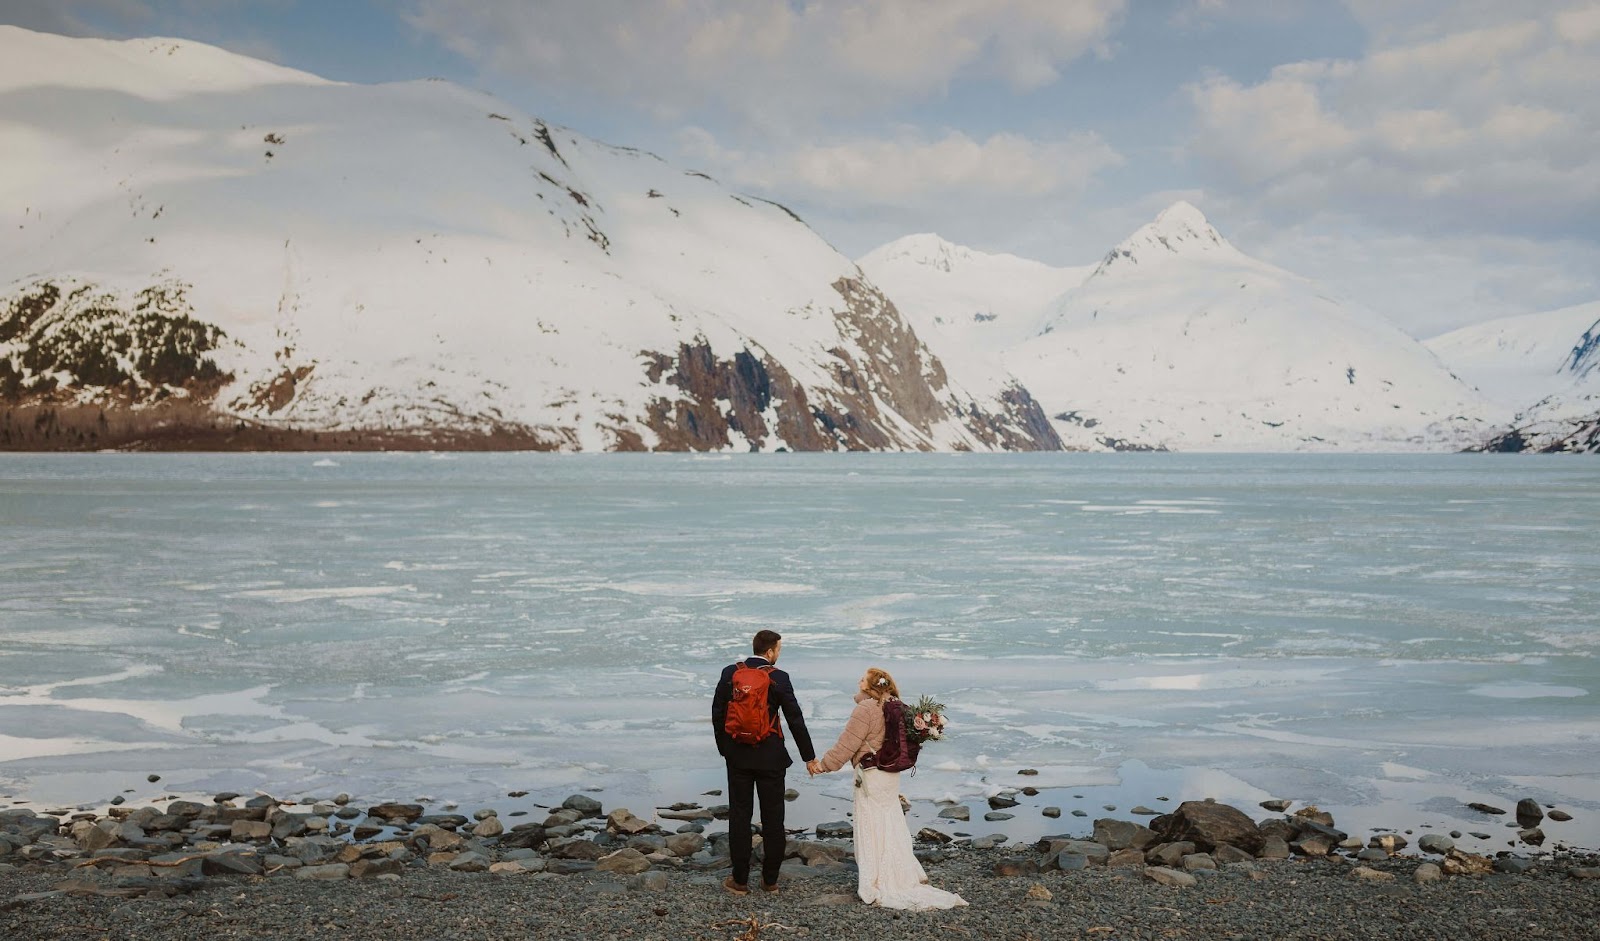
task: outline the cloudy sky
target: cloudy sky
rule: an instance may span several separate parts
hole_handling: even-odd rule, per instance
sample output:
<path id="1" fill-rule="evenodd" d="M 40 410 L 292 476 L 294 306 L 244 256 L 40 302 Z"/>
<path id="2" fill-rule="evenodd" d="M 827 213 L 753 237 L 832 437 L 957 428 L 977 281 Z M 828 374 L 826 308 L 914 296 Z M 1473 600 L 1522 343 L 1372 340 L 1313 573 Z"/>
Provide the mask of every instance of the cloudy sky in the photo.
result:
<path id="1" fill-rule="evenodd" d="M 1009 251 L 1056 264 L 1088 264 L 1174 199 L 1189 199 L 1237 246 L 1377 308 L 1420 337 L 1473 321 L 1600 300 L 1600 4 L 1591 0 L 796 0 L 0 0 L 0 21 L 54 32 L 115 37 L 161 35 L 198 39 L 344 81 L 382 81 L 437 76 L 489 91 L 534 114 L 611 142 L 646 148 L 797 209 L 825 237 L 851 257 L 906 233 L 930 231 L 986 251 Z"/>

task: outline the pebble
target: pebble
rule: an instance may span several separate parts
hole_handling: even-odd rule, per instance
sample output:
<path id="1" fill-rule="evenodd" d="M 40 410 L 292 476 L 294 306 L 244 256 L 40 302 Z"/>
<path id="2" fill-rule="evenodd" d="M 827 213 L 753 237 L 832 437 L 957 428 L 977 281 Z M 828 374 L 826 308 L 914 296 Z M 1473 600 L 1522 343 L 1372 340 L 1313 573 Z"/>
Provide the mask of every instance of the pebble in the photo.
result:
<path id="1" fill-rule="evenodd" d="M 962 821 L 970 821 L 970 811 L 965 805 L 955 805 L 943 808 L 939 813 L 937 817 L 944 819 Z"/>
<path id="2" fill-rule="evenodd" d="M 1062 813 L 1062 808 L 1054 806 L 1047 806 L 1041 810 L 1041 815 L 1048 818 L 1059 818 Z"/>
<path id="3" fill-rule="evenodd" d="M 1414 874 L 1414 880 L 1420 884 L 1439 882 L 1444 878 L 1442 870 L 1436 863 L 1426 862 L 1418 866 Z"/>

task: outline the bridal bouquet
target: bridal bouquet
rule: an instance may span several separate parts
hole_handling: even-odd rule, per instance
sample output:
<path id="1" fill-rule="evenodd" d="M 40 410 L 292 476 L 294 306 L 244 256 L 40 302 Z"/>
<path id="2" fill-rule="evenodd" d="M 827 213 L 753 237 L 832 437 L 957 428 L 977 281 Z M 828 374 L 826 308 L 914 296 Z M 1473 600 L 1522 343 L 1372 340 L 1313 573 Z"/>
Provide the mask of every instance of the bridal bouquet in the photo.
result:
<path id="1" fill-rule="evenodd" d="M 924 694 L 906 713 L 907 733 L 908 739 L 920 745 L 928 741 L 941 739 L 947 724 L 944 714 L 945 706 Z"/>

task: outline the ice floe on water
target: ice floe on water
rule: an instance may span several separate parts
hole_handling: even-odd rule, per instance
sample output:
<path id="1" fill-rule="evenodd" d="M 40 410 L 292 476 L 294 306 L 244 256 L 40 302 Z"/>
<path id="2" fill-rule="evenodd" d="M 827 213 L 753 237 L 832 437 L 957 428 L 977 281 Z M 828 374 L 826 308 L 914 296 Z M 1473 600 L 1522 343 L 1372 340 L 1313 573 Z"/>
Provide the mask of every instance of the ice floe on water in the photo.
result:
<path id="1" fill-rule="evenodd" d="M 575 460 L 523 455 L 342 455 L 337 494 L 298 456 L 7 456 L 0 484 L 31 495 L 0 507 L 0 791 L 65 802 L 99 802 L 160 772 L 164 789 L 310 791 L 492 803 L 513 789 L 556 800 L 577 788 L 602 787 L 608 805 L 690 800 L 723 784 L 708 727 L 711 684 L 761 627 L 776 629 L 819 748 L 842 727 L 860 671 L 873 663 L 893 670 L 908 697 L 928 693 L 946 702 L 954 726 L 905 784 L 916 821 L 934 824 L 941 797 L 970 801 L 1032 785 L 1015 821 L 969 823 L 970 833 L 1043 827 L 1042 806 L 1089 811 L 1205 796 L 1243 803 L 1275 796 L 1322 804 L 1351 825 L 1461 824 L 1464 802 L 1532 797 L 1574 809 L 1569 840 L 1600 847 L 1600 587 L 1595 586 L 1600 481 L 1553 462 L 1453 458 L 1152 456 L 1101 462 L 1068 456 L 949 459 L 940 456 Z M 838 819 L 850 805 L 849 779 L 795 776 L 797 819 Z M 1442 487 L 1455 496 L 1460 513 L 1434 514 Z M 1566 526 L 1531 527 L 1559 504 Z"/>

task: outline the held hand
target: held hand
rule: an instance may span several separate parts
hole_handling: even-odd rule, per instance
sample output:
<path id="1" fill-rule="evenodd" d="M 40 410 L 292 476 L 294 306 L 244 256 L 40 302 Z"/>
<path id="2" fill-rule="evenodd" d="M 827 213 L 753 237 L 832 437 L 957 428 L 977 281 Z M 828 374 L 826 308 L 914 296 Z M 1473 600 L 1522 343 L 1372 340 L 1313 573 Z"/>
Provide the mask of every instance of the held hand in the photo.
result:
<path id="1" fill-rule="evenodd" d="M 820 760 L 814 759 L 807 762 L 806 765 L 809 775 L 814 776 L 821 773 L 824 773 L 820 765 Z"/>

